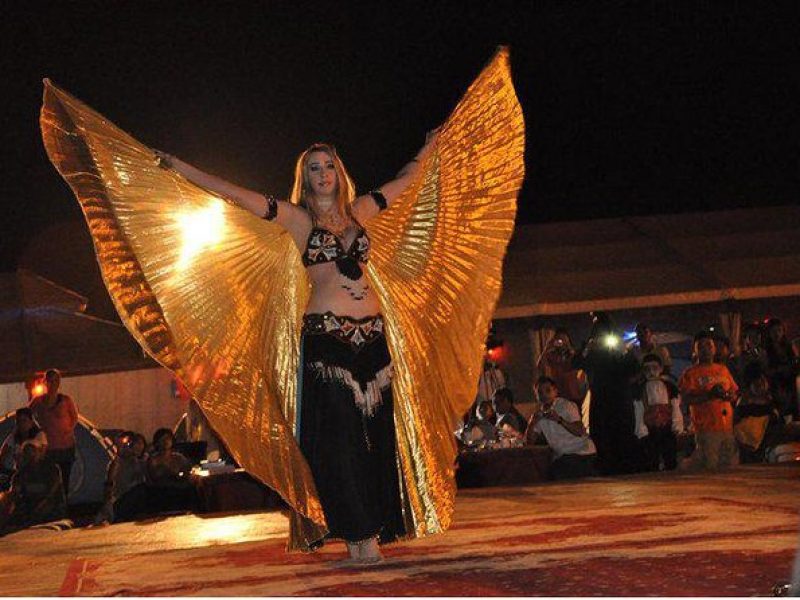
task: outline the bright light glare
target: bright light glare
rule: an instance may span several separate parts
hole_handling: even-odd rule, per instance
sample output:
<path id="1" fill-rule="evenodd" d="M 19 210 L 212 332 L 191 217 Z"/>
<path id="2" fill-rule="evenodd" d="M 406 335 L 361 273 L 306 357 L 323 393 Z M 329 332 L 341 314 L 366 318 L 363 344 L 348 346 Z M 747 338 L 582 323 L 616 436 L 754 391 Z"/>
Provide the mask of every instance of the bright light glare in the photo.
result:
<path id="1" fill-rule="evenodd" d="M 186 269 L 195 257 L 207 248 L 212 249 L 218 245 L 224 237 L 225 229 L 225 221 L 222 203 L 216 202 L 206 207 L 178 214 L 176 218 L 181 229 L 182 243 L 180 256 L 176 266 L 180 270 Z"/>
<path id="2" fill-rule="evenodd" d="M 620 337 L 614 334 L 608 334 L 604 339 L 604 344 L 607 348 L 612 349 L 618 347 L 620 343 Z"/>
<path id="3" fill-rule="evenodd" d="M 33 388 L 32 390 L 32 394 L 34 397 L 43 395 L 46 391 L 46 386 L 42 383 L 37 383 Z"/>
<path id="4" fill-rule="evenodd" d="M 230 543 L 239 541 L 248 531 L 251 527 L 251 522 L 247 519 L 243 517 L 225 517 L 221 518 L 210 519 L 202 524 L 197 531 L 198 537 L 207 542 L 212 542 L 221 543 L 226 542 Z"/>

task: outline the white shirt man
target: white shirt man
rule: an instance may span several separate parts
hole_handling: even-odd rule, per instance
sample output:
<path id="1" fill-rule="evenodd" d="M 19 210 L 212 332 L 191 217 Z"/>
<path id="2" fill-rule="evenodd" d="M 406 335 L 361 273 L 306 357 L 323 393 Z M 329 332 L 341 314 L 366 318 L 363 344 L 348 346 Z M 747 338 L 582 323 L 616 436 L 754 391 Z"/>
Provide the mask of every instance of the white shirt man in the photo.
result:
<path id="1" fill-rule="evenodd" d="M 527 436 L 529 441 L 539 434 L 543 435 L 554 454 L 555 459 L 550 468 L 550 474 L 552 479 L 568 479 L 592 475 L 596 451 L 596 446 L 586 432 L 582 422 L 580 413 L 575 403 L 560 397 L 554 381 L 547 377 L 540 377 L 537 383 L 536 390 L 542 409 L 532 416 L 528 428 Z"/>

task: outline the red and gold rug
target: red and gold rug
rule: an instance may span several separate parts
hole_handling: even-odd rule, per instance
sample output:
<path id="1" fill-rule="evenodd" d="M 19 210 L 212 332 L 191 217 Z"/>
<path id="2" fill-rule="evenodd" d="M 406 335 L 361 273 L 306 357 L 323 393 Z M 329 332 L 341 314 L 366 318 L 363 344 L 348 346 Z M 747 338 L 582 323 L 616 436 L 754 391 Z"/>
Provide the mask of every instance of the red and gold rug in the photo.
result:
<path id="1" fill-rule="evenodd" d="M 798 513 L 783 494 L 758 493 L 769 481 L 757 486 L 744 470 L 708 481 L 697 477 L 635 478 L 521 488 L 500 488 L 460 493 L 456 524 L 447 534 L 385 548 L 386 562 L 371 568 L 343 570 L 332 563 L 345 555 L 342 545 L 332 545 L 313 555 L 285 554 L 283 540 L 275 539 L 162 552 L 73 560 L 61 588 L 61 595 L 282 596 L 731 596 L 769 595 L 774 584 L 788 581 L 798 542 Z M 209 527 L 236 528 L 236 517 L 209 519 Z M 797 477 L 773 479 L 772 484 L 798 488 Z"/>

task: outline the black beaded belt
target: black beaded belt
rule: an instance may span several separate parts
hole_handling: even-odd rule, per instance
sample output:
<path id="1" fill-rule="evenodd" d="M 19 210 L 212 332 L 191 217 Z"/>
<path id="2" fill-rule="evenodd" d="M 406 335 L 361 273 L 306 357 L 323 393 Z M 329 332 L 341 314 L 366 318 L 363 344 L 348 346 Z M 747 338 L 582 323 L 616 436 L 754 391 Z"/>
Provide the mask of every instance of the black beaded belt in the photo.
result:
<path id="1" fill-rule="evenodd" d="M 330 334 L 347 343 L 359 348 L 384 334 L 384 322 L 381 315 L 373 316 L 357 319 L 352 317 L 336 315 L 330 311 L 323 314 L 316 313 L 303 315 L 303 331 L 312 334 Z"/>

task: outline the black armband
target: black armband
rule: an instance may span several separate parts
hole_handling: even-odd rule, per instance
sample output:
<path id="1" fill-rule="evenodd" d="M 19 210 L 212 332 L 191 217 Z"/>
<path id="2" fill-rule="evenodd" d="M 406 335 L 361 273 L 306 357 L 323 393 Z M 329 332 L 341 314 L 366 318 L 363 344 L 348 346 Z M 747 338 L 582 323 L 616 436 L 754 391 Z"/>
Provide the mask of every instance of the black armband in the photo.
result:
<path id="1" fill-rule="evenodd" d="M 381 211 L 386 209 L 388 204 L 386 199 L 380 190 L 374 190 L 369 192 L 375 202 L 377 206 Z"/>
<path id="2" fill-rule="evenodd" d="M 277 216 L 278 208 L 278 201 L 274 197 L 269 195 L 265 195 L 267 202 L 266 212 L 262 218 L 269 221 L 275 220 Z"/>

